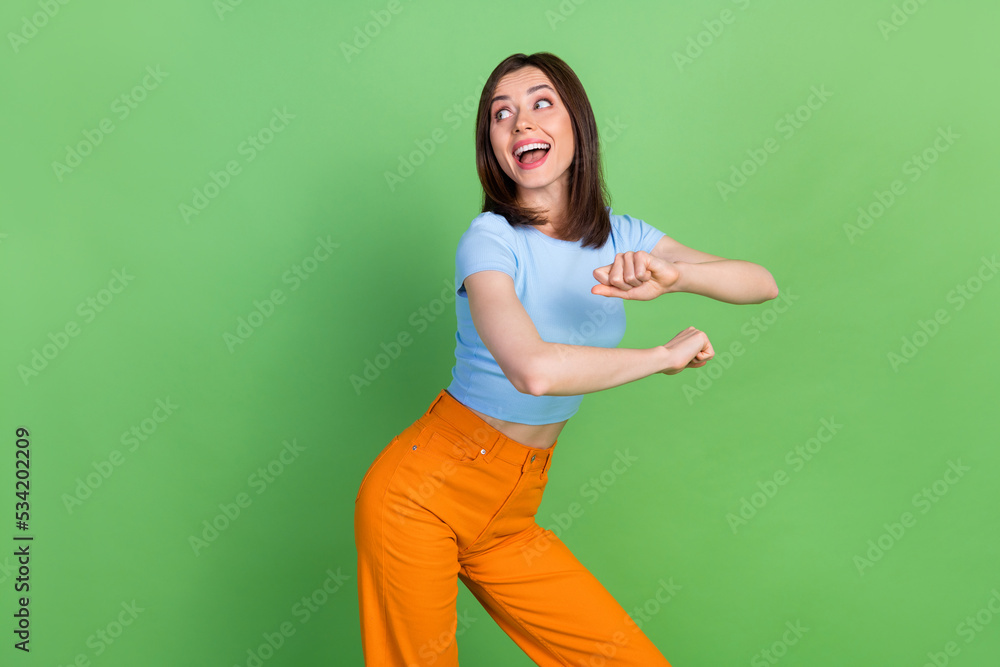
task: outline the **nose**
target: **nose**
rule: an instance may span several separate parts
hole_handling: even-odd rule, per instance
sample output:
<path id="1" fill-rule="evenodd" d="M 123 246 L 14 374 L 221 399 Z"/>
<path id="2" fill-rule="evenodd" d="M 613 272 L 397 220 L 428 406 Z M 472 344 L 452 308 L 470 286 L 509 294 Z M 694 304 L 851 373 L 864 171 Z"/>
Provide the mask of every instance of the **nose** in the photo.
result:
<path id="1" fill-rule="evenodd" d="M 531 118 L 529 113 L 525 112 L 520 112 L 516 124 L 516 129 L 521 130 L 531 130 L 534 126 L 533 120 Z"/>

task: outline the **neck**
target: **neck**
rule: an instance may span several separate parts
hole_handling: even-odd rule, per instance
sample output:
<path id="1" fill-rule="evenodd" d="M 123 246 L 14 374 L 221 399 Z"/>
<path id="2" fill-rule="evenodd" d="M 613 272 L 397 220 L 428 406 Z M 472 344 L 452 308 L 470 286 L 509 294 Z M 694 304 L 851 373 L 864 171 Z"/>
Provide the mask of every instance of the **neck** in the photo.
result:
<path id="1" fill-rule="evenodd" d="M 565 217 L 568 199 L 568 189 L 564 185 L 555 192 L 548 190 L 536 190 L 528 192 L 520 191 L 518 200 L 521 205 L 541 211 L 541 216 L 547 222 L 538 226 L 539 230 L 553 237 L 560 237 L 565 225 Z"/>

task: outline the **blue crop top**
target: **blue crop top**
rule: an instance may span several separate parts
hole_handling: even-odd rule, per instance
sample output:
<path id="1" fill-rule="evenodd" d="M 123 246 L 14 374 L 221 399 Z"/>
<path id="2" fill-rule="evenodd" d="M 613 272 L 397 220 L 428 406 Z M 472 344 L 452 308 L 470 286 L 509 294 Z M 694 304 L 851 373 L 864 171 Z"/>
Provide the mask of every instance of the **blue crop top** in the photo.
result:
<path id="1" fill-rule="evenodd" d="M 535 425 L 563 421 L 576 414 L 584 396 L 536 396 L 518 391 L 506 377 L 476 331 L 471 316 L 464 281 L 470 275 L 481 270 L 499 270 L 513 277 L 516 293 L 543 341 L 610 348 L 618 346 L 625 334 L 625 316 L 623 299 L 592 294 L 590 290 L 597 283 L 592 274 L 596 268 L 612 264 L 617 253 L 642 250 L 648 253 L 665 234 L 641 220 L 625 215 L 615 215 L 608 206 L 612 231 L 607 241 L 600 249 L 583 248 L 581 243 L 555 239 L 528 225 L 511 226 L 503 216 L 487 211 L 475 217 L 458 243 L 455 274 L 457 323 L 455 364 L 447 391 L 464 405 L 501 420 Z"/>

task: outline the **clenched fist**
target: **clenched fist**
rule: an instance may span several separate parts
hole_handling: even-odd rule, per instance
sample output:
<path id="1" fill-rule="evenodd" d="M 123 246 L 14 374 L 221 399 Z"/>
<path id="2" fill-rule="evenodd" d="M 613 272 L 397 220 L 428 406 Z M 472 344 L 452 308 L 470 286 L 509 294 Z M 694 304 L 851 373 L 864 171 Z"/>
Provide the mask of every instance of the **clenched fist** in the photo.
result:
<path id="1" fill-rule="evenodd" d="M 680 271 L 675 263 L 662 259 L 644 251 L 629 251 L 616 254 L 614 262 L 610 265 L 595 269 L 593 275 L 600 284 L 594 286 L 591 290 L 593 294 L 635 300 L 651 300 L 668 292 L 670 287 L 676 283 L 680 276 Z"/>

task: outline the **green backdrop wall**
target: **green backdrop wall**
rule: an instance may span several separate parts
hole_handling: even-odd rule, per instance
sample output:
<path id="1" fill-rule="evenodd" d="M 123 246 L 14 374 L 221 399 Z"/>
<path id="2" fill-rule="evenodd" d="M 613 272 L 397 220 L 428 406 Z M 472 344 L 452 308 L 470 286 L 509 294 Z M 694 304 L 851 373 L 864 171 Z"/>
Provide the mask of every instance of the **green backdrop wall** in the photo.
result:
<path id="1" fill-rule="evenodd" d="M 997 437 L 998 228 L 996 203 L 998 6 L 991 2 L 718 0 L 702 2 L 314 2 L 13 0 L 0 8 L 3 142 L 0 248 L 5 325 L 2 339 L 3 547 L 0 565 L 5 665 L 361 665 L 351 501 L 375 453 L 421 414 L 450 379 L 456 326 L 450 294 L 457 240 L 480 209 L 473 145 L 474 112 L 483 81 L 512 52 L 553 51 L 579 73 L 597 116 L 614 211 L 644 219 L 689 246 L 768 267 L 783 293 L 777 301 L 739 307 L 684 293 L 627 306 L 626 347 L 653 347 L 691 324 L 707 332 L 718 353 L 709 366 L 589 395 L 563 434 L 537 521 L 556 530 L 676 665 L 994 665 L 1000 652 L 1000 538 Z M 462 665 L 529 665 L 526 658 L 460 584 L 460 650 Z M 18 429 L 31 466 L 27 500 L 16 497 Z M 413 341 L 392 358 L 378 356 L 403 333 Z M 30 653 L 14 647 L 26 612 Z M 638 461 L 620 474 L 611 465 L 621 451 Z M 23 572 L 15 552 L 27 545 L 31 562 Z"/>

